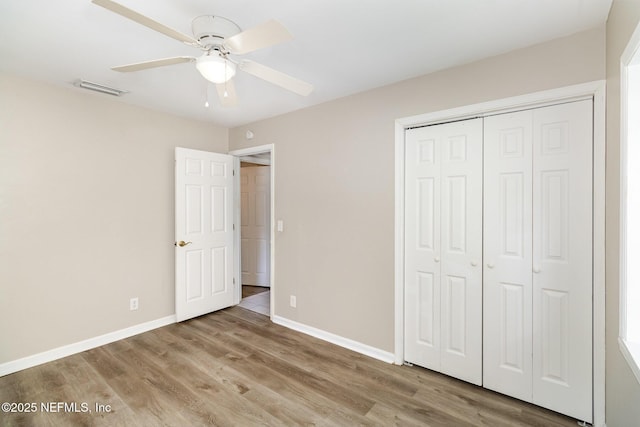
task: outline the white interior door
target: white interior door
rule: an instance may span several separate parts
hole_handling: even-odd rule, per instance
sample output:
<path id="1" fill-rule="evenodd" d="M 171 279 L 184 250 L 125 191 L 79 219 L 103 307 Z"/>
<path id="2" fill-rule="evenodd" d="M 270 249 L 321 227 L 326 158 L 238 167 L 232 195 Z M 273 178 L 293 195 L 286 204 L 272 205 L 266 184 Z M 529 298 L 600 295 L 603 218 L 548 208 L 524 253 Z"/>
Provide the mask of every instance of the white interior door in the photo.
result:
<path id="1" fill-rule="evenodd" d="M 484 121 L 484 261 L 484 294 L 483 357 L 484 387 L 530 402 L 532 398 L 532 170 L 532 110 L 487 117 Z"/>
<path id="2" fill-rule="evenodd" d="M 587 100 L 485 118 L 484 285 L 484 386 L 588 422 L 592 421 L 592 235 L 592 102 Z"/>
<path id="3" fill-rule="evenodd" d="M 405 345 L 404 356 L 406 361 L 440 372 L 441 363 L 440 352 L 441 344 L 440 337 L 441 327 L 440 304 L 440 265 L 436 260 L 440 255 L 440 206 L 441 128 L 435 126 L 407 130 L 405 134 L 405 284 Z"/>
<path id="4" fill-rule="evenodd" d="M 175 159 L 176 247 L 175 251 L 176 277 L 176 320 L 181 321 L 233 305 L 234 300 L 234 232 L 233 228 L 234 208 L 233 175 L 234 157 L 228 155 L 181 148 L 176 148 Z"/>
<path id="5" fill-rule="evenodd" d="M 592 155 L 593 151 L 592 100 L 587 100 L 533 110 L 533 267 L 533 403 L 588 422 L 592 422 L 592 288 L 592 211 Z"/>
<path id="6" fill-rule="evenodd" d="M 242 284 L 256 286 L 270 287 L 270 166 L 247 166 L 241 168 L 241 220 Z"/>
<path id="7" fill-rule="evenodd" d="M 405 258 L 405 360 L 477 384 L 482 384 L 482 133 L 482 118 L 414 129 L 406 131 Z"/>

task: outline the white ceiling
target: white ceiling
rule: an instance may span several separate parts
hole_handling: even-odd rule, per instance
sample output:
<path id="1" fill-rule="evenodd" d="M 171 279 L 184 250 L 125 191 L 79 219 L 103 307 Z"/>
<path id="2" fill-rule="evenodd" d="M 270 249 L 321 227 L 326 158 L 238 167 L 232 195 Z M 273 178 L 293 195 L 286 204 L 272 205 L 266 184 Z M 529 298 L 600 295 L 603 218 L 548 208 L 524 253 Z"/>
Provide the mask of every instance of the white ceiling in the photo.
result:
<path id="1" fill-rule="evenodd" d="M 70 83 L 80 78 L 131 91 L 121 101 L 229 127 L 237 126 L 359 92 L 589 29 L 605 23 L 612 0 L 153 0 L 116 0 L 122 4 L 181 32 L 191 35 L 191 20 L 198 15 L 218 15 L 234 20 L 243 30 L 275 18 L 294 35 L 294 40 L 248 54 L 244 57 L 259 62 L 313 84 L 315 89 L 310 96 L 302 97 L 241 72 L 234 78 L 240 105 L 230 108 L 219 107 L 214 86 L 208 85 L 191 63 L 122 74 L 109 69 L 113 66 L 173 56 L 200 56 L 200 51 L 137 24 L 85 0 L 0 0 L 0 70 L 74 88 Z M 203 107 L 209 89 L 211 107 Z"/>

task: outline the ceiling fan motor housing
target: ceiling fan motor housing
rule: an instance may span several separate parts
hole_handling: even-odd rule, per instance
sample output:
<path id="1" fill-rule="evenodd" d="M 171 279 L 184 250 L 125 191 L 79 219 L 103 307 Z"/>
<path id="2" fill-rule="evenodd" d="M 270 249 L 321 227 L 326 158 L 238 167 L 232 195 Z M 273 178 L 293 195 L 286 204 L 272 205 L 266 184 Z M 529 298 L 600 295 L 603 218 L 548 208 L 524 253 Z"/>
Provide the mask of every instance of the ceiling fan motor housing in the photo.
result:
<path id="1" fill-rule="evenodd" d="M 241 32 L 240 27 L 232 21 L 224 17 L 209 15 L 202 15 L 193 19 L 192 24 L 192 31 L 195 39 L 207 50 L 214 49 L 220 49 L 225 39 L 233 36 Z"/>

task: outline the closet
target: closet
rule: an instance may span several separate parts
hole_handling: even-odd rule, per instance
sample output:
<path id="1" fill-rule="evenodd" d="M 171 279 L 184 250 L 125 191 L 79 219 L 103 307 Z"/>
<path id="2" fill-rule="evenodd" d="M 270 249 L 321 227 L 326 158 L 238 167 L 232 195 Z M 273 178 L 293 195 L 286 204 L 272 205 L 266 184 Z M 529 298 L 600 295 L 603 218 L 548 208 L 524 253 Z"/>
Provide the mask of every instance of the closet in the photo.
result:
<path id="1" fill-rule="evenodd" d="M 587 422 L 592 422 L 592 328 L 593 144 L 592 103 L 591 99 L 405 130 L 405 360 L 565 414 Z"/>

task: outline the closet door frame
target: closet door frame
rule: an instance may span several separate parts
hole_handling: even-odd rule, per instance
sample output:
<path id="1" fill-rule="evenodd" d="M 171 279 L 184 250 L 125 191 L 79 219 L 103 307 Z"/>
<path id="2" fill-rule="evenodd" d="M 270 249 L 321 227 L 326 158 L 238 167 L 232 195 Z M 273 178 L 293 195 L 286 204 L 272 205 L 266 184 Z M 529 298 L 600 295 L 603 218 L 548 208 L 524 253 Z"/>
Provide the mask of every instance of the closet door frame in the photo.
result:
<path id="1" fill-rule="evenodd" d="M 413 127 L 443 123 L 557 104 L 565 102 L 586 99 L 593 99 L 594 126 L 593 145 L 593 340 L 593 426 L 605 426 L 605 231 L 605 80 L 591 82 L 476 104 L 414 116 L 399 118 L 395 121 L 395 305 L 395 327 L 394 364 L 404 364 L 404 216 L 405 130 Z"/>

